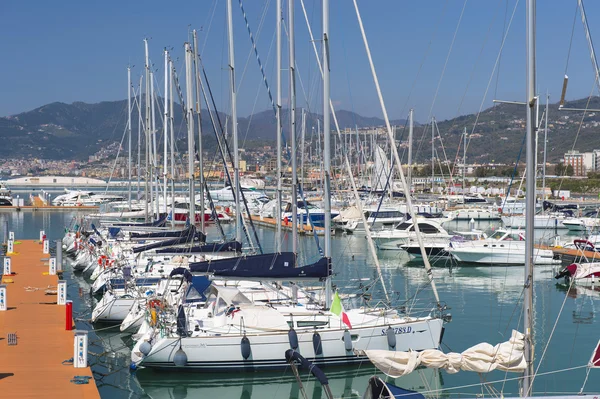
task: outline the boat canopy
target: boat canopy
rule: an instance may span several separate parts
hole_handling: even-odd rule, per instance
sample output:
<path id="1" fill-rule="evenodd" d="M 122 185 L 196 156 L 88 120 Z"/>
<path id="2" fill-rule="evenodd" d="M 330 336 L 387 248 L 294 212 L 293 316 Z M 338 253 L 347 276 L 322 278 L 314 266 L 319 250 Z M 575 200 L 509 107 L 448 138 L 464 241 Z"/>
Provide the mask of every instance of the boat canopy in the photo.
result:
<path id="1" fill-rule="evenodd" d="M 188 248 L 183 247 L 165 248 L 155 252 L 161 254 L 168 253 L 180 253 L 184 254 L 197 253 L 206 253 L 229 252 L 241 252 L 242 248 L 242 244 L 237 241 L 227 241 L 229 242 L 215 243 L 211 243 L 204 245 L 200 246 L 186 247 Z"/>
<path id="2" fill-rule="evenodd" d="M 425 399 L 424 395 L 414 391 L 401 388 L 384 381 L 378 377 L 374 376 L 369 379 L 369 383 L 366 391 L 362 399 L 400 399 L 398 398 L 407 399 Z"/>
<path id="3" fill-rule="evenodd" d="M 216 276 L 250 278 L 281 279 L 324 279 L 331 275 L 331 263 L 329 258 L 321 258 L 315 263 L 306 266 L 296 267 L 296 260 L 294 252 L 281 252 L 283 253 L 264 254 L 221 259 L 192 263 L 190 265 L 190 271 L 195 272 L 211 273 Z"/>

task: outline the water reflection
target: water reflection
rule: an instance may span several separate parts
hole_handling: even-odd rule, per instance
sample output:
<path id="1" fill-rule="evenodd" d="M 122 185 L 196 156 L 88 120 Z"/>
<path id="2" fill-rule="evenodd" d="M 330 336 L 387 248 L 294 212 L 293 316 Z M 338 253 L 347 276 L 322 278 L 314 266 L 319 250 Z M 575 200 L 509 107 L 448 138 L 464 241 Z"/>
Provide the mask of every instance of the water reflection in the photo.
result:
<path id="1" fill-rule="evenodd" d="M 284 398 L 303 399 L 300 388 L 291 370 L 277 373 L 251 373 L 231 375 L 219 374 L 163 373 L 150 370 L 139 370 L 135 375 L 141 389 L 151 398 L 175 398 L 179 399 L 205 397 L 215 397 L 222 396 L 233 399 Z M 330 388 L 335 398 L 346 399 L 361 398 L 367 386 L 368 379 L 374 375 L 384 376 L 368 363 L 359 368 L 351 369 L 325 369 Z M 441 377 L 439 371 L 425 369 L 421 369 L 410 375 L 396 379 L 387 379 L 391 382 L 409 389 L 422 390 L 435 389 L 441 387 Z M 317 381 L 304 370 L 300 370 L 302 384 L 309 398 L 320 399 L 325 397 L 321 384 Z"/>

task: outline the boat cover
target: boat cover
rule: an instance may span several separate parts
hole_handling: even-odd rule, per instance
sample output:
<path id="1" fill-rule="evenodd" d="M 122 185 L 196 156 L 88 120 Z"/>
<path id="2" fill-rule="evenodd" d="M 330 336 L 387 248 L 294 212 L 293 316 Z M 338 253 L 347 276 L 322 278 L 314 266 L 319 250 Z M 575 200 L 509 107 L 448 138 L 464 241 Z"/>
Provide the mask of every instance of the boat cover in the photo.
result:
<path id="1" fill-rule="evenodd" d="M 401 352 L 382 350 L 372 350 L 356 351 L 360 355 L 366 355 L 377 368 L 390 377 L 395 378 L 408 374 L 420 366 L 439 369 L 443 368 L 449 373 L 456 373 L 461 370 L 483 373 L 499 370 L 510 372 L 524 372 L 526 365 L 524 354 L 524 335 L 517 331 L 513 330 L 510 340 L 494 346 L 487 343 L 480 343 L 460 353 L 444 353 L 438 350 L 430 350 Z"/>
<path id="2" fill-rule="evenodd" d="M 131 238 L 141 239 L 158 238 L 173 238 L 185 236 L 190 234 L 191 232 L 196 233 L 196 229 L 194 225 L 182 230 L 174 230 L 162 231 L 147 233 L 138 233 L 132 232 L 130 235 Z M 197 233 L 204 235 L 201 231 Z"/>
<path id="3" fill-rule="evenodd" d="M 374 376 L 369 379 L 369 385 L 362 399 L 396 399 L 400 398 L 405 399 L 426 399 L 423 395 L 414 391 L 401 388 L 384 381 L 378 377 Z"/>
<path id="4" fill-rule="evenodd" d="M 295 267 L 295 254 L 292 252 L 245 256 L 192 263 L 190 265 L 190 271 L 195 272 L 211 273 L 217 276 L 229 277 L 252 278 L 279 279 L 298 279 L 296 278 L 324 279 L 331 275 L 331 263 L 330 258 L 321 258 L 316 263 L 299 267 Z"/>
<path id="5" fill-rule="evenodd" d="M 205 237 L 203 233 L 199 232 L 195 232 L 195 228 L 191 227 L 193 228 L 184 230 L 187 231 L 187 235 L 183 235 L 179 237 L 166 240 L 157 241 L 147 245 L 140 246 L 133 248 L 133 253 L 138 253 L 158 248 L 171 246 L 174 245 L 191 243 L 197 240 L 201 240 L 201 235 Z"/>

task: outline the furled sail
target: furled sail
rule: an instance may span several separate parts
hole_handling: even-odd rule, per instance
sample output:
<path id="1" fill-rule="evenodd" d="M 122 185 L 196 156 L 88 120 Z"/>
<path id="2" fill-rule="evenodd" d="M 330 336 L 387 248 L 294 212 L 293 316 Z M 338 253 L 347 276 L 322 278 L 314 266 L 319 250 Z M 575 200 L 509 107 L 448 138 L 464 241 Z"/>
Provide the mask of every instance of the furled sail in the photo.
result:
<path id="1" fill-rule="evenodd" d="M 372 350 L 358 351 L 358 355 L 366 355 L 377 368 L 387 375 L 394 378 L 409 374 L 419 366 L 424 366 L 429 368 L 444 369 L 449 373 L 456 373 L 461 370 L 485 373 L 497 370 L 512 372 L 523 372 L 526 367 L 524 355 L 524 335 L 517 331 L 513 330 L 510 340 L 494 346 L 487 343 L 480 343 L 460 353 L 444 353 L 438 350 L 432 350 L 400 352 L 381 350 Z"/>

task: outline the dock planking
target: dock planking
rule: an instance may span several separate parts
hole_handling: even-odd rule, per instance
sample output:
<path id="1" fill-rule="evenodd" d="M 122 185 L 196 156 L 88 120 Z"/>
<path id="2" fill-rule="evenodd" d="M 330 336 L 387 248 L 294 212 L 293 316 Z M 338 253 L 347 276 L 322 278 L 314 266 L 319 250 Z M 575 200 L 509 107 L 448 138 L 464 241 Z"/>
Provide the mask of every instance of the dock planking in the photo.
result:
<path id="1" fill-rule="evenodd" d="M 91 368 L 74 368 L 71 364 L 63 366 L 63 361 L 73 358 L 74 332 L 65 330 L 65 307 L 56 304 L 57 294 L 46 295 L 45 291 L 50 287 L 57 287 L 58 277 L 45 274 L 48 270 L 48 255 L 42 253 L 42 243 L 32 240 L 15 241 L 15 254 L 10 254 L 12 272 L 17 274 L 2 277 L 7 286 L 7 302 L 8 310 L 0 313 L 0 398 L 64 397 L 69 398 L 100 398 L 99 392 L 93 378 Z M 76 384 L 71 382 L 75 376 L 89 376 L 89 384 Z M 8 334 L 16 334 L 16 345 L 8 345 Z"/>

